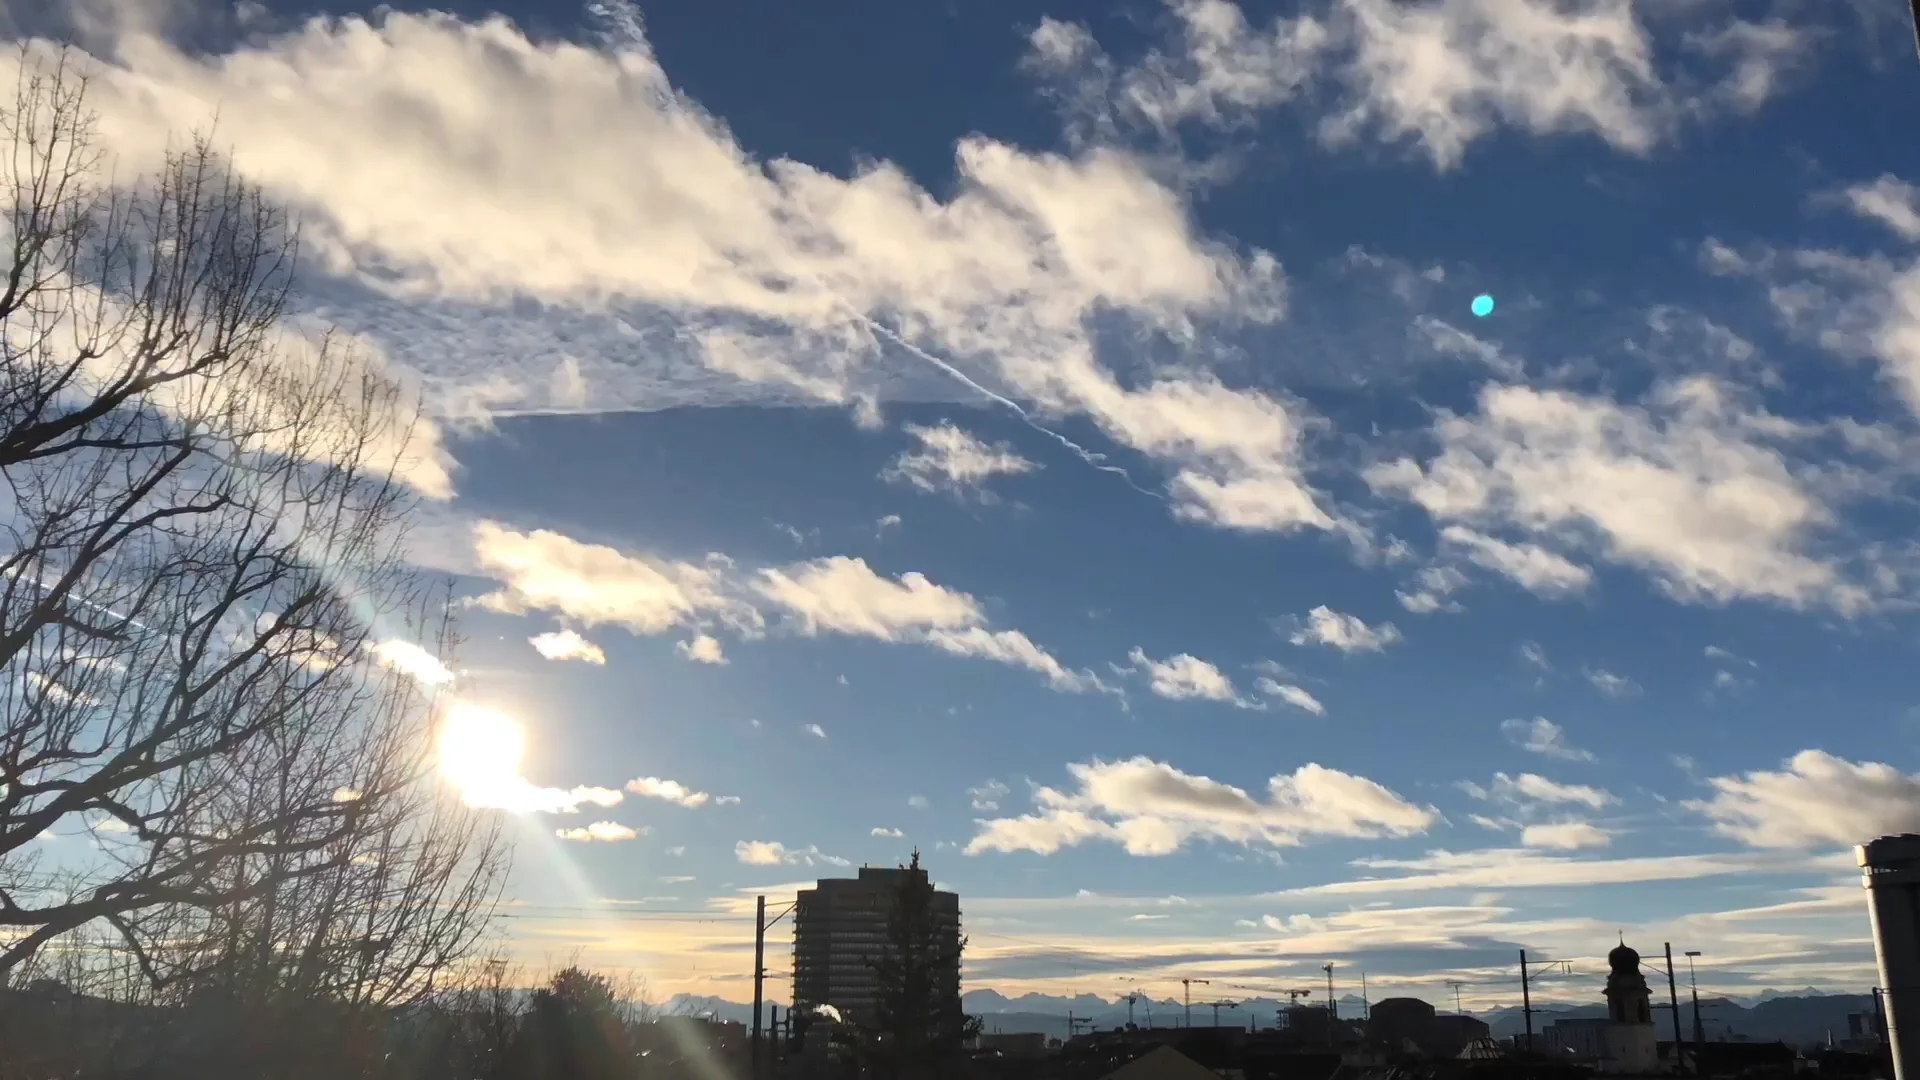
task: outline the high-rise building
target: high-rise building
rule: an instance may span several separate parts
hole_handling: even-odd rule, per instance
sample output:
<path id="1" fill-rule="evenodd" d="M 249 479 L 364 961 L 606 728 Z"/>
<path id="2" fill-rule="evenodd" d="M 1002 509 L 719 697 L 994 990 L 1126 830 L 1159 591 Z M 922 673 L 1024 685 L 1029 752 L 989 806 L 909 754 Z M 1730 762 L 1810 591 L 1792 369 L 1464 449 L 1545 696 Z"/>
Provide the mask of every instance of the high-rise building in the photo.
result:
<path id="1" fill-rule="evenodd" d="M 1920 1080 L 1920 1038 L 1911 1034 L 1912 1027 L 1920 1024 L 1920 835 L 1908 834 L 1882 837 L 1857 848 L 1857 860 L 1863 870 L 1876 951 L 1886 1035 L 1890 1043 L 1896 1080 Z"/>
<path id="2" fill-rule="evenodd" d="M 887 951 L 890 921 L 905 875 L 917 875 L 921 886 L 928 885 L 925 869 L 861 867 L 855 879 L 820 879 L 814 888 L 799 891 L 794 912 L 793 1003 L 803 1014 L 822 1005 L 831 1006 L 848 1024 L 872 1023 L 879 985 L 874 967 Z M 959 995 L 960 911 L 957 893 L 936 890 L 932 894 L 932 916 L 946 954 L 953 958 L 950 970 L 942 973 L 951 980 L 952 994 Z"/>

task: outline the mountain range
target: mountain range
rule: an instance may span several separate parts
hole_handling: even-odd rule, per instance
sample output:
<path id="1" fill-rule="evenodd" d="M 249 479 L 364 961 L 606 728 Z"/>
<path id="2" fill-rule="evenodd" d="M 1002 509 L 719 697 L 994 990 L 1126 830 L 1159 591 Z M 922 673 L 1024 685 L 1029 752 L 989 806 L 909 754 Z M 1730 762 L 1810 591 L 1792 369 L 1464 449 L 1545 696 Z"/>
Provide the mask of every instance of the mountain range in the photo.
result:
<path id="1" fill-rule="evenodd" d="M 1708 1039 L 1737 1038 L 1758 1041 L 1783 1041 L 1798 1047 L 1848 1037 L 1850 1014 L 1872 1014 L 1874 1000 L 1866 994 L 1827 994 L 1810 987 L 1797 991 L 1766 990 L 1752 997 L 1720 996 L 1700 1001 L 1702 1025 Z M 1061 996 L 1030 994 L 1009 997 L 987 988 L 962 995 L 967 1013 L 982 1017 L 985 1032 L 1038 1032 L 1065 1038 L 1071 1021 L 1076 1030 L 1111 1029 L 1131 1021 L 1142 1026 L 1181 1026 L 1187 1013 L 1179 999 L 1136 998 L 1130 1011 L 1127 998 L 1108 999 L 1092 994 Z M 709 996 L 676 995 L 660 1011 L 680 1015 L 711 1015 L 717 1019 L 750 1023 L 752 1007 Z M 1257 997 L 1222 1006 L 1216 1011 L 1220 1025 L 1246 1026 L 1251 1020 L 1262 1027 L 1271 1026 L 1284 1001 Z M 1534 1008 L 1534 1031 L 1539 1032 L 1556 1020 L 1606 1016 L 1604 1003 L 1574 1005 L 1546 1004 Z M 1525 1016 L 1519 1007 L 1504 1007 L 1473 1014 L 1488 1023 L 1495 1037 L 1513 1037 L 1525 1031 Z M 1192 1020 L 1196 1026 L 1214 1024 L 1216 1012 L 1210 1004 L 1193 1003 Z M 1342 1016 L 1360 1016 L 1367 1004 L 1356 995 L 1338 998 Z M 1681 1026 L 1686 1039 L 1693 1036 L 1693 1009 L 1684 999 L 1679 1008 Z M 1662 1037 L 1669 1037 L 1671 1020 L 1661 1011 L 1659 1024 Z"/>

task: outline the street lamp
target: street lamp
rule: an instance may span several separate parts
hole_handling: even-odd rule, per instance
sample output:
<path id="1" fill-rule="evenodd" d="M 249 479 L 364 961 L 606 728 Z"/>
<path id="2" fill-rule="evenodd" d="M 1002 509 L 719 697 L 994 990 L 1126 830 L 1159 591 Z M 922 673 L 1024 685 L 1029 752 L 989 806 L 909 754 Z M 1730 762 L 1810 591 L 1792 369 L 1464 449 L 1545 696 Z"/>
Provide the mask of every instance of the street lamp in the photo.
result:
<path id="1" fill-rule="evenodd" d="M 1697 981 L 1694 960 L 1704 954 L 1698 950 L 1690 950 L 1685 952 L 1689 965 L 1690 989 L 1692 1003 L 1695 1053 L 1699 1054 L 1704 1042 L 1704 1030 L 1697 990 Z"/>

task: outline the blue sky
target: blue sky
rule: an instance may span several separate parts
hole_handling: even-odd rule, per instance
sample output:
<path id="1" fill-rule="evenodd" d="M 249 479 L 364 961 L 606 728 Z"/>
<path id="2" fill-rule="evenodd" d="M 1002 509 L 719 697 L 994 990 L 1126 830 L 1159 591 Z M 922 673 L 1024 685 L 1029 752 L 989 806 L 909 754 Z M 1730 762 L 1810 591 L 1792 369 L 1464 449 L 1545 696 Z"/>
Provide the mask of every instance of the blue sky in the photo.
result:
<path id="1" fill-rule="evenodd" d="M 527 735 L 513 794 L 522 839 L 505 930 L 521 953 L 639 970 L 656 989 L 744 997 L 752 896 L 919 848 L 968 913 L 971 987 L 1169 994 L 1181 976 L 1283 989 L 1333 960 L 1378 988 L 1503 1003 L 1519 947 L 1596 966 L 1619 930 L 1644 951 L 1701 949 L 1703 989 L 1865 988 L 1874 976 L 1851 843 L 1920 826 L 1912 665 L 1920 351 L 1920 170 L 1910 136 L 1920 108 L 1908 28 L 1871 4 L 1804 0 L 1334 0 L 1295 6 L 1220 0 L 827 6 L 741 0 L 625 5 L 202 6 L 182 1 L 0 15 L 10 34 L 76 42 L 95 58 L 102 137 L 128 170 L 151 166 L 169 133 L 216 125 L 238 168 L 300 212 L 310 259 L 298 324 L 337 323 L 417 391 L 430 420 L 403 466 L 424 497 L 412 544 L 422 568 L 460 575 L 459 698 Z"/>

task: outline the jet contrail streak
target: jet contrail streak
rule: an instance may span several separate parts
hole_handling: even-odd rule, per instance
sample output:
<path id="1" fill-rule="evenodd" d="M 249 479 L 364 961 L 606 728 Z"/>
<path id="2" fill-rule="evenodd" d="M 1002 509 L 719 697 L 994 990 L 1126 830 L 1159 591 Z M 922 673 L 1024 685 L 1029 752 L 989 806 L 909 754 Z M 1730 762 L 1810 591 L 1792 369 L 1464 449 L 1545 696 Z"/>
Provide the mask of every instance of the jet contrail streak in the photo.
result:
<path id="1" fill-rule="evenodd" d="M 950 377 L 983 396 L 1009 409 L 1030 428 L 1053 439 L 1093 468 L 1116 475 L 1137 492 L 1164 501 L 1165 495 L 1141 487 L 1124 468 L 1106 462 L 1104 456 L 1086 449 L 1065 436 L 1035 421 L 1024 407 L 1012 399 L 988 389 L 942 358 L 910 342 L 889 328 L 856 311 L 851 316 L 872 331 L 892 341 L 910 353 L 933 365 Z"/>

